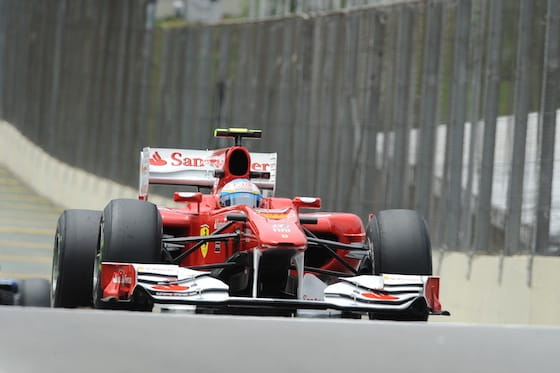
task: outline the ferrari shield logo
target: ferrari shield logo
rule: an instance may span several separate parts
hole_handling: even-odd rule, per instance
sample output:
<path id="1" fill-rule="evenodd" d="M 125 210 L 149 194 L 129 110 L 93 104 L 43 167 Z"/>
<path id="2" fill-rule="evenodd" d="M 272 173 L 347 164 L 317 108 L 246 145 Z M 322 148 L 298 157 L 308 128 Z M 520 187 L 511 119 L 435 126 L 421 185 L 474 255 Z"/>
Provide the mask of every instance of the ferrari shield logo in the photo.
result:
<path id="1" fill-rule="evenodd" d="M 202 225 L 200 229 L 200 236 L 206 236 L 210 234 L 209 226 L 207 225 Z M 201 253 L 204 259 L 207 255 L 208 251 L 208 241 L 201 246 Z"/>

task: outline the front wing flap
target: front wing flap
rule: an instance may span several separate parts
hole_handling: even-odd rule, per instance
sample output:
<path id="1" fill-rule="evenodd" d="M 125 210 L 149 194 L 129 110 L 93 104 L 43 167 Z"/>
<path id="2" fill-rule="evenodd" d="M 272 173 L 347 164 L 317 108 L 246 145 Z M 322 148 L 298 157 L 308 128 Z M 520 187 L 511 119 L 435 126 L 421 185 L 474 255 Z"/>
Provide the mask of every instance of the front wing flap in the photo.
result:
<path id="1" fill-rule="evenodd" d="M 419 300 L 425 301 L 431 314 L 441 314 L 442 310 L 439 301 L 439 278 L 432 276 L 398 275 L 385 274 L 380 276 L 368 275 L 340 278 L 338 282 L 327 286 L 315 276 L 309 273 L 304 276 L 303 294 L 297 299 L 256 298 L 230 296 L 228 285 L 211 276 L 209 272 L 198 271 L 169 264 L 133 264 L 104 262 L 102 266 L 101 286 L 102 292 L 101 300 L 105 302 L 131 302 L 137 293 L 147 294 L 154 304 L 179 305 L 265 307 L 299 309 L 332 310 L 363 312 L 399 312 L 408 310 L 411 305 Z"/>

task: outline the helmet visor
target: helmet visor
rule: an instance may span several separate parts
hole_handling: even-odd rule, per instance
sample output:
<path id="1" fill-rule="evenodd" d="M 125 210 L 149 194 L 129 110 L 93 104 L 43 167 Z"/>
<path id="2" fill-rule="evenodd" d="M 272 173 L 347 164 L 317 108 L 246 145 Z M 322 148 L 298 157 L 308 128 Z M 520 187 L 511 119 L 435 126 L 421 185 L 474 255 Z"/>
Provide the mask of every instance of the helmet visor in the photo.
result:
<path id="1" fill-rule="evenodd" d="M 230 193 L 222 197 L 221 203 L 224 207 L 228 206 L 232 206 L 242 204 L 253 207 L 258 207 L 260 202 L 260 195 L 255 194 L 251 193 L 241 192 L 236 192 L 234 193 Z"/>

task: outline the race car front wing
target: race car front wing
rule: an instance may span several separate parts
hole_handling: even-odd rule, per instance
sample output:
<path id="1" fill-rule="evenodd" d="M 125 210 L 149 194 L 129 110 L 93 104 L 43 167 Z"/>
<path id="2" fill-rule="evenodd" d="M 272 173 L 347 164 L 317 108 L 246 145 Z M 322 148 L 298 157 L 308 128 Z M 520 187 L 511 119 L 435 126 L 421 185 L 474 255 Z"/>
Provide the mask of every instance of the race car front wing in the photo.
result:
<path id="1" fill-rule="evenodd" d="M 136 264 L 103 262 L 101 271 L 100 286 L 102 291 L 101 302 L 132 302 L 136 294 L 141 293 L 148 296 L 154 304 L 171 305 L 189 305 L 207 307 L 217 306 L 240 307 L 265 307 L 307 310 L 333 310 L 357 312 L 381 312 L 396 313 L 406 311 L 419 302 L 425 304 L 430 314 L 446 314 L 439 301 L 439 277 L 429 276 L 384 274 L 382 275 L 364 275 L 352 277 L 341 277 L 338 282 L 328 286 L 313 274 L 305 273 L 302 290 L 297 299 L 287 299 L 229 296 L 229 285 L 211 276 L 209 272 L 199 271 L 168 264 Z"/>

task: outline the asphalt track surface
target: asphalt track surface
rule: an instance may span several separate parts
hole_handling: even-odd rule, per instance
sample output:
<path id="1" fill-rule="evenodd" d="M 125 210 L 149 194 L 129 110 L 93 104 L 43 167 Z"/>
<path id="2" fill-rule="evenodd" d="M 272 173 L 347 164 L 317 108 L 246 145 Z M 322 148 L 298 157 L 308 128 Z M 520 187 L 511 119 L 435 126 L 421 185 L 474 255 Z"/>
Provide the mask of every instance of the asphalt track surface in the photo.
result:
<path id="1" fill-rule="evenodd" d="M 172 371 L 195 372 L 459 372 L 559 372 L 558 348 L 560 340 L 560 328 L 378 322 L 363 320 L 327 320 L 210 316 L 82 310 L 61 310 L 8 307 L 0 307 L 0 372 L 167 372 Z"/>
<path id="2" fill-rule="evenodd" d="M 52 257 L 53 239 L 58 217 L 63 209 L 56 206 L 46 199 L 39 196 L 4 168 L 0 167 L 0 277 L 21 279 L 22 278 L 38 277 L 50 279 Z"/>
<path id="3" fill-rule="evenodd" d="M 503 326 L 436 323 L 403 323 L 356 320 L 268 318 L 188 315 L 182 314 L 138 313 L 117 311 L 42 309 L 0 306 L 0 372 L 160 372 L 169 371 L 202 372 L 346 372 L 559 372 L 560 327 Z M 16 278 L 40 277 L 50 278 L 53 235 L 61 209 L 35 194 L 6 170 L 0 167 L 0 276 Z"/>

